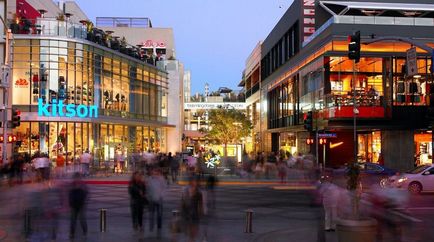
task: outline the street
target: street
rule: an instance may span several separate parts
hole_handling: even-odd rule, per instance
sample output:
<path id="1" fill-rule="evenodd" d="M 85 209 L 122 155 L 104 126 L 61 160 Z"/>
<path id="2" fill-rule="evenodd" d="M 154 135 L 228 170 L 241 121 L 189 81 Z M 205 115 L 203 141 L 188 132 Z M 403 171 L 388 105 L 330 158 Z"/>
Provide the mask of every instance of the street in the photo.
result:
<path id="1" fill-rule="evenodd" d="M 200 223 L 200 237 L 198 241 L 247 241 L 258 242 L 265 241 L 269 242 L 292 241 L 337 241 L 336 232 L 324 232 L 318 229 L 322 224 L 322 208 L 312 205 L 312 190 L 298 190 L 296 185 L 266 185 L 262 184 L 242 185 L 231 185 L 223 181 L 216 191 L 217 204 L 215 209 L 208 208 L 208 214 Z M 180 198 L 183 187 L 179 185 L 170 185 L 167 192 L 163 210 L 163 228 L 161 232 L 149 231 L 148 212 L 145 213 L 145 232 L 133 232 L 130 218 L 129 201 L 126 185 L 111 185 L 108 180 L 105 184 L 89 185 L 90 194 L 87 213 L 89 232 L 87 237 L 83 237 L 79 228 L 75 241 L 187 241 L 184 233 L 173 234 L 170 229 L 172 218 L 172 211 L 180 208 Z M 0 241 L 4 242 L 25 241 L 23 230 L 24 226 L 24 211 L 34 200 L 30 200 L 37 189 L 40 189 L 40 184 L 27 184 L 10 188 L 5 186 L 1 186 L 0 211 L 0 230 L 4 234 Z M 434 232 L 429 228 L 434 222 L 433 214 L 434 194 L 423 194 L 410 197 L 410 206 L 401 210 L 406 220 L 403 226 L 403 241 L 429 241 L 434 239 Z M 57 237 L 55 241 L 68 241 L 69 227 L 69 214 L 68 210 L 63 210 L 58 220 Z M 41 220 L 37 225 L 33 225 L 34 233 L 29 237 L 29 241 L 49 241 L 49 223 Z M 244 233 L 245 225 L 245 209 L 253 209 L 253 233 Z M 107 209 L 107 232 L 101 233 L 99 227 L 99 212 L 101 208 Z M 392 241 L 387 239 L 388 232 L 384 231 L 385 241 Z"/>

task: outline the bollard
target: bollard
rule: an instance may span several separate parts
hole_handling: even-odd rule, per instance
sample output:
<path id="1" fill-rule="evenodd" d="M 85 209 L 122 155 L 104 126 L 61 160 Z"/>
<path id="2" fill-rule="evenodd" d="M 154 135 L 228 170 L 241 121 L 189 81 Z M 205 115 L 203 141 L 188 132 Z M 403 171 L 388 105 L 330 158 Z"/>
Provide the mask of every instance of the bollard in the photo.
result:
<path id="1" fill-rule="evenodd" d="M 173 217 L 171 223 L 171 229 L 172 233 L 179 233 L 181 232 L 180 225 L 180 219 L 179 214 L 180 214 L 178 210 L 172 210 L 172 213 Z"/>
<path id="2" fill-rule="evenodd" d="M 24 230 L 25 236 L 27 239 L 30 234 L 31 232 L 31 211 L 30 209 L 26 209 L 24 215 Z"/>
<path id="3" fill-rule="evenodd" d="M 252 224 L 253 214 L 253 210 L 250 209 L 245 211 L 246 213 L 246 220 L 245 233 L 252 233 Z"/>
<path id="4" fill-rule="evenodd" d="M 106 211 L 108 210 L 104 209 L 100 209 L 100 232 L 106 232 L 107 227 L 106 224 L 107 226 L 106 215 Z"/>

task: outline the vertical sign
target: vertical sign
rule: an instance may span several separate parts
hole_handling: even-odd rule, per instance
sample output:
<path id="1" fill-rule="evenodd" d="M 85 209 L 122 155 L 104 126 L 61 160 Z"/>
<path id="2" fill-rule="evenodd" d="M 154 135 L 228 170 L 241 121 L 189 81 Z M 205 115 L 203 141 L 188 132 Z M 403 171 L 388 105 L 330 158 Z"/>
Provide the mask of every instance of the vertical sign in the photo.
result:
<path id="1" fill-rule="evenodd" d="M 407 50 L 407 75 L 409 76 L 413 76 L 418 74 L 417 60 L 417 56 L 416 47 L 413 47 Z"/>
<path id="2" fill-rule="evenodd" d="M 315 32 L 315 0 L 302 0 L 303 2 L 303 28 L 303 41 L 304 41 Z"/>

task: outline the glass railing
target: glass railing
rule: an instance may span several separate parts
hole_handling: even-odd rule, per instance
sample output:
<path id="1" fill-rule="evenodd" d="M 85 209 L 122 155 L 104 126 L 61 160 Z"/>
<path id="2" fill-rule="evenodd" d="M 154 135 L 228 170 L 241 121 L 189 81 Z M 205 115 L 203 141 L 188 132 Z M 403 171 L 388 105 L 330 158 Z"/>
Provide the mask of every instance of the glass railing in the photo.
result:
<path id="1" fill-rule="evenodd" d="M 68 21 L 62 21 L 52 18 L 40 18 L 32 20 L 22 20 L 18 23 L 14 23 L 9 26 L 14 34 L 24 34 L 50 36 L 64 37 L 71 38 L 86 39 L 87 35 L 86 26 L 80 23 L 75 23 Z"/>
<path id="2" fill-rule="evenodd" d="M 110 31 L 104 31 L 98 28 L 93 28 L 88 31 L 87 26 L 88 22 L 84 21 L 81 23 L 75 23 L 67 20 L 63 21 L 52 18 L 39 18 L 37 19 L 23 19 L 18 22 L 14 22 L 9 26 L 13 34 L 51 36 L 80 39 L 87 40 L 100 45 L 122 53 L 129 56 L 151 65 L 156 66 L 158 61 L 166 60 L 165 55 L 157 55 L 154 53 L 149 53 L 139 45 L 134 46 L 126 43 L 125 41 L 118 37 L 112 36 Z"/>
<path id="3" fill-rule="evenodd" d="M 373 25 L 389 25 L 412 26 L 434 26 L 434 18 L 425 18 L 403 17 L 396 17 L 374 16 L 333 16 L 327 21 L 319 28 L 307 39 L 303 43 L 303 47 L 305 46 L 324 31 L 326 29 L 333 24 L 358 24 L 362 25 L 366 24 Z"/>

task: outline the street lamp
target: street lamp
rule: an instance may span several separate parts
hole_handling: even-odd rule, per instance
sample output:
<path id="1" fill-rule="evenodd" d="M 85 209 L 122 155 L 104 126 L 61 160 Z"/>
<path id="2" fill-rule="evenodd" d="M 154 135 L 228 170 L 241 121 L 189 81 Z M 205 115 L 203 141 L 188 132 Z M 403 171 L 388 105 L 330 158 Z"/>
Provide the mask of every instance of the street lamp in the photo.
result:
<path id="1" fill-rule="evenodd" d="M 242 123 L 240 122 L 233 122 L 233 126 L 234 124 L 236 128 L 236 135 L 235 139 L 236 149 L 236 153 L 237 161 L 240 162 L 241 162 L 240 155 L 239 157 L 238 142 L 238 127 L 241 127 Z"/>
<path id="2" fill-rule="evenodd" d="M 0 84 L 0 87 L 3 91 L 3 105 L 0 110 L 3 110 L 3 140 L 2 155 L 2 159 L 6 161 L 7 157 L 7 128 L 8 118 L 7 120 L 8 99 L 9 83 L 8 78 L 9 80 L 10 67 L 9 63 L 11 42 L 12 36 L 12 32 L 5 21 L 1 15 L 0 19 L 4 26 L 5 34 L 6 32 L 5 41 L 5 58 L 4 63 L 1 69 L 2 71 L 2 80 Z"/>

